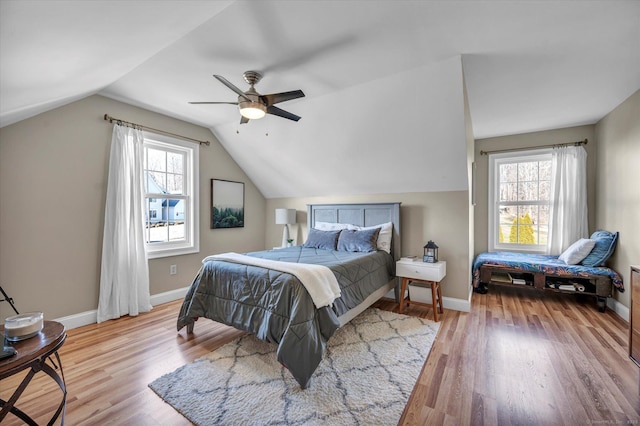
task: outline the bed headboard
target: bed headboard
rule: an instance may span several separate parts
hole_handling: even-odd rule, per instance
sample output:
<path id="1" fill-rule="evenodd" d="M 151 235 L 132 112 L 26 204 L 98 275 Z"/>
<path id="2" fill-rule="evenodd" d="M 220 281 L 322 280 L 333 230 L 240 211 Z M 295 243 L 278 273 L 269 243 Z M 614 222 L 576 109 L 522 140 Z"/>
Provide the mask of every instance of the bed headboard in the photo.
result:
<path id="1" fill-rule="evenodd" d="M 352 204 L 307 204 L 307 221 L 308 229 L 314 228 L 316 221 L 323 222 L 352 224 L 359 226 L 373 226 L 389 222 L 393 222 L 393 235 L 391 248 L 391 252 L 395 261 L 401 258 L 401 237 L 400 202 L 388 203 Z"/>

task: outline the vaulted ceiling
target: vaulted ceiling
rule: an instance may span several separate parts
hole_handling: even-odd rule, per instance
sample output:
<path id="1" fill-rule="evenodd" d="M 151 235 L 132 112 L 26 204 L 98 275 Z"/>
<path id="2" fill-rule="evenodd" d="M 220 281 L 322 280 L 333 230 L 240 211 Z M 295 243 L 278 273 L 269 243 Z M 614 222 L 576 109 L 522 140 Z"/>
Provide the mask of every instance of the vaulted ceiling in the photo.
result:
<path id="1" fill-rule="evenodd" d="M 467 189 L 464 96 L 465 83 L 475 139 L 595 123 L 640 87 L 640 1 L 368 1 L 358 0 L 334 1 L 24 1 L 0 0 L 0 126 L 5 126 L 95 93 L 209 128 L 267 198 L 305 196 L 459 190 Z M 211 76 L 219 73 L 244 91 L 248 86 L 241 77 L 245 70 L 258 70 L 265 75 L 255 88 L 262 94 L 302 89 L 307 96 L 277 105 L 303 118 L 298 123 L 271 115 L 240 125 L 238 109 L 232 105 L 190 105 L 189 101 L 236 101 L 237 96 Z"/>

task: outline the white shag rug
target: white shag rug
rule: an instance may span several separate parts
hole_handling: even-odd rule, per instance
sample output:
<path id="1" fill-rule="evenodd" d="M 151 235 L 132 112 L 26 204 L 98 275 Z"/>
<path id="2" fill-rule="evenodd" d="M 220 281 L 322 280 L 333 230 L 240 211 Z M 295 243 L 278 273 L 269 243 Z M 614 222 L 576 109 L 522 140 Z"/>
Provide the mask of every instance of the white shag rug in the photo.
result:
<path id="1" fill-rule="evenodd" d="M 436 336 L 440 323 L 381 310 L 370 308 L 337 331 L 329 341 L 323 360 L 312 377 L 307 389 L 302 390 L 291 374 L 278 363 L 276 357 L 277 346 L 257 339 L 251 335 L 245 335 L 199 359 L 157 379 L 149 385 L 159 396 L 192 422 L 200 426 L 223 425 L 391 425 L 397 424 Z"/>

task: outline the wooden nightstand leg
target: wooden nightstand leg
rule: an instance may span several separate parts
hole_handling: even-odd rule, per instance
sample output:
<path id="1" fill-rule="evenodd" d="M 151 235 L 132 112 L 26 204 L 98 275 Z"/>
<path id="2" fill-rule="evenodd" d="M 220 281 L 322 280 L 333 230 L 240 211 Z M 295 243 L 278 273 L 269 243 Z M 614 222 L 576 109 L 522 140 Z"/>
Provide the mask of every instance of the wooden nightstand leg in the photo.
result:
<path id="1" fill-rule="evenodd" d="M 430 285 L 431 283 L 432 300 L 432 304 L 434 315 L 434 321 L 438 323 L 438 317 L 437 300 L 436 295 L 437 297 L 437 283 L 431 280 Z"/>
<path id="2" fill-rule="evenodd" d="M 405 302 L 404 297 L 405 299 L 405 295 L 407 284 L 408 279 L 403 277 L 401 281 L 401 287 L 399 299 L 400 300 L 399 309 L 399 313 L 402 315 Z"/>
<path id="3" fill-rule="evenodd" d="M 443 301 L 441 291 L 441 284 L 439 281 L 437 284 L 437 292 L 439 308 L 439 311 L 442 315 L 443 311 Z"/>

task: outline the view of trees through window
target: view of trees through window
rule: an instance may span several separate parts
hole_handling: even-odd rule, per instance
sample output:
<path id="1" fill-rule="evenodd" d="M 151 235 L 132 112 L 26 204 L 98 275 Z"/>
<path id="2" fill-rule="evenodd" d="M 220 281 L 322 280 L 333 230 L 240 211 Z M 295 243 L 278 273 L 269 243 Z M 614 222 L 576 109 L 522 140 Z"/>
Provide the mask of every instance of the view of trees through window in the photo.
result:
<path id="1" fill-rule="evenodd" d="M 500 244 L 547 245 L 549 226 L 549 214 L 551 186 L 551 160 L 543 161 L 519 161 L 503 162 L 499 164 L 498 169 L 499 181 L 498 185 L 499 191 L 499 214 L 498 239 Z"/>
<path id="2" fill-rule="evenodd" d="M 146 219 L 146 231 L 147 243 L 167 242 L 185 239 L 185 215 L 186 201 L 184 195 L 184 174 L 185 154 L 155 147 L 145 146 L 145 157 L 144 166 L 146 195 L 145 200 L 147 214 Z"/>

